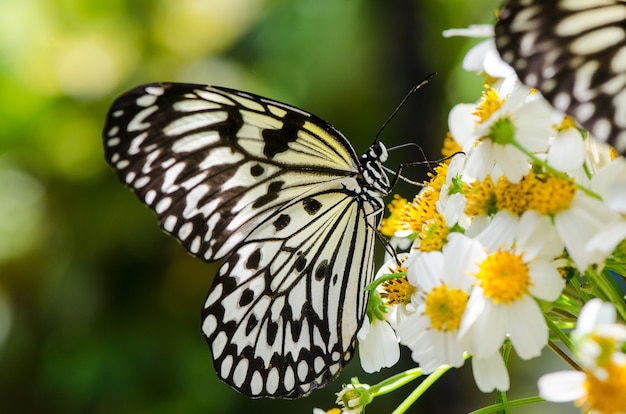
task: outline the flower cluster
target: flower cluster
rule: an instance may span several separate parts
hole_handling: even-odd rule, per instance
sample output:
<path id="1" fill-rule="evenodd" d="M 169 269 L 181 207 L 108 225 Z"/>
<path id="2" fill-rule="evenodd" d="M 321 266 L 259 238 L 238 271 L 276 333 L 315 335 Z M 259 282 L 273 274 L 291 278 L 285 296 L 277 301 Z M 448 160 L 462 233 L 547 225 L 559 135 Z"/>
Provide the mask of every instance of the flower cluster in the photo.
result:
<path id="1" fill-rule="evenodd" d="M 463 67 L 488 75 L 484 91 L 478 102 L 456 105 L 449 114 L 449 133 L 442 150 L 448 160 L 436 167 L 415 198 L 409 201 L 396 196 L 389 206 L 390 214 L 381 225 L 381 233 L 391 237 L 390 242 L 400 252 L 381 268 L 370 288 L 369 317 L 358 336 L 361 364 L 368 373 L 396 364 L 400 345 L 408 346 L 422 373 L 431 374 L 443 366 L 460 367 L 470 355 L 477 388 L 484 392 L 509 390 L 509 377 L 505 358 L 511 348 L 523 361 L 539 356 L 551 337 L 568 338 L 562 331 L 578 323 L 574 341 L 564 341 L 564 345 L 579 350 L 587 388 L 597 387 L 594 382 L 613 381 L 624 389 L 626 358 L 617 351 L 624 341 L 624 329 L 613 335 L 582 327 L 581 306 L 595 296 L 616 304 L 621 318 L 626 318 L 624 300 L 611 277 L 625 273 L 626 240 L 626 161 L 579 127 L 573 119 L 553 109 L 538 92 L 522 85 L 511 68 L 498 58 L 493 39 L 485 40 L 467 54 Z M 599 406 L 589 398 L 580 403 L 586 408 Z M 541 395 L 550 400 L 549 386 L 544 387 Z M 556 382 L 548 376 L 543 384 Z"/>

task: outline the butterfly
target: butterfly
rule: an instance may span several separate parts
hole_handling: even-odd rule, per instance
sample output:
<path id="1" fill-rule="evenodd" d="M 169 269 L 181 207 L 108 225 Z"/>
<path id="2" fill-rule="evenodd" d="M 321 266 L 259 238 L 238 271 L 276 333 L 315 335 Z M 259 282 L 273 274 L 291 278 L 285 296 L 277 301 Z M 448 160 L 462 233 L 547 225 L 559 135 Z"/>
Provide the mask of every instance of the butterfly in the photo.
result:
<path id="1" fill-rule="evenodd" d="M 384 205 L 382 199 L 390 190 L 390 182 L 381 164 L 388 158 L 385 146 L 377 141 L 359 158 L 348 140 L 328 123 L 301 109 L 253 94 L 220 87 L 177 83 L 154 83 L 137 87 L 120 96 L 110 107 L 103 133 L 105 157 L 120 179 L 144 203 L 156 213 L 162 230 L 178 239 L 190 254 L 208 262 L 223 260 L 202 309 L 202 332 L 212 352 L 215 370 L 222 380 L 238 391 L 252 398 L 267 397 L 294 398 L 305 396 L 335 378 L 354 354 L 356 335 L 364 319 L 368 297 L 366 289 L 374 274 L 373 248 Z"/>
<path id="2" fill-rule="evenodd" d="M 608 142 L 622 154 L 626 154 L 626 2 L 615 0 L 594 0 L 586 1 L 564 0 L 511 0 L 501 11 L 495 29 L 496 46 L 503 59 L 512 65 L 523 83 L 539 90 L 554 107 L 570 115 L 599 139 Z"/>

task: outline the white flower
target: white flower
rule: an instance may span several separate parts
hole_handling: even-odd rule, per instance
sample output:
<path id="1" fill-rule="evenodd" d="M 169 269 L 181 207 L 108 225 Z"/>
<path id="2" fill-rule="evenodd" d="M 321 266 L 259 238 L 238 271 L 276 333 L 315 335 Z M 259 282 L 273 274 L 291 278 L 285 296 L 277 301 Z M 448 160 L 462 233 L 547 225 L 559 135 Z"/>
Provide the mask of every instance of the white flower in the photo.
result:
<path id="1" fill-rule="evenodd" d="M 538 356 L 547 342 L 548 334 L 543 314 L 534 298 L 550 301 L 556 300 L 565 286 L 565 282 L 552 262 L 554 251 L 542 248 L 542 244 L 537 244 L 536 232 L 528 233 L 526 226 L 519 225 L 513 237 L 509 232 L 502 236 L 502 241 L 495 245 L 497 250 L 490 250 L 483 261 L 477 263 L 479 270 L 475 274 L 478 283 L 473 289 L 461 324 L 460 335 L 470 353 L 477 358 L 487 358 L 497 353 L 507 334 L 518 355 L 523 359 L 528 359 Z"/>
<path id="2" fill-rule="evenodd" d="M 583 371 L 560 371 L 544 375 L 538 380 L 539 395 L 546 400 L 556 402 L 576 401 L 576 405 L 581 406 L 582 412 L 614 414 L 626 413 L 626 394 L 624 390 L 626 383 L 626 356 L 621 351 L 622 345 L 626 339 L 626 326 L 615 324 L 615 309 L 612 304 L 603 302 L 596 298 L 585 304 L 579 316 L 577 326 L 571 335 L 577 346 L 576 355 L 580 360 Z"/>
<path id="3" fill-rule="evenodd" d="M 413 260 L 408 269 L 407 276 L 410 283 L 420 288 L 413 296 L 412 303 L 417 311 L 406 318 L 396 329 L 400 342 L 412 349 L 412 357 L 427 374 L 442 365 L 460 366 L 464 363 L 463 355 L 464 351 L 458 340 L 458 330 L 473 280 L 468 273 L 477 270 L 475 263 L 483 258 L 485 254 L 480 244 L 459 233 L 449 234 L 448 242 L 441 251 L 422 253 Z"/>

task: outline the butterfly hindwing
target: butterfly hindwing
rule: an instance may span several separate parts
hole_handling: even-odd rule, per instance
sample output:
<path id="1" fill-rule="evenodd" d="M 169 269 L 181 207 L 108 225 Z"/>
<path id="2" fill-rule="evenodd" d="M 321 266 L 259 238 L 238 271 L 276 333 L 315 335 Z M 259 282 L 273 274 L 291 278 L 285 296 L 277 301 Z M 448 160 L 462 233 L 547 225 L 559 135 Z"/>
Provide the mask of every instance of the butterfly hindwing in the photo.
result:
<path id="1" fill-rule="evenodd" d="M 612 145 L 623 155 L 626 151 L 626 2 L 617 0 L 572 1 L 568 0 L 510 0 L 500 12 L 495 30 L 497 47 L 503 59 L 514 67 L 521 81 L 530 87 L 537 88 L 554 107 L 570 115 L 599 139 Z"/>
<path id="2" fill-rule="evenodd" d="M 316 196 L 313 200 L 323 206 L 314 211 L 307 207 L 307 202 L 297 202 L 277 214 L 295 217 L 304 214 L 310 220 L 306 226 L 278 236 L 269 228 L 257 228 L 239 249 L 225 261 L 218 273 L 214 287 L 207 300 L 203 314 L 203 331 L 213 350 L 216 370 L 224 380 L 246 395 L 254 396 L 295 397 L 306 395 L 334 378 L 351 358 L 356 334 L 364 315 L 367 298 L 363 293 L 373 271 L 373 236 L 371 226 L 377 224 L 378 216 L 364 217 L 364 210 L 352 201 L 352 195 L 338 191 Z"/>
<path id="3" fill-rule="evenodd" d="M 330 125 L 305 111 L 262 97 L 230 89 L 189 84 L 163 83 L 140 86 L 121 96 L 111 107 L 104 131 L 105 157 L 123 182 L 156 213 L 162 228 L 180 241 L 191 254 L 206 261 L 224 259 L 204 307 L 201 327 L 213 354 L 215 369 L 223 380 L 249 397 L 302 397 L 336 377 L 353 354 L 356 334 L 365 316 L 367 297 L 365 288 L 373 276 L 374 229 L 378 226 L 383 205 L 381 198 L 390 185 L 379 163 L 386 151 L 380 143 L 359 160 L 349 142 Z"/>

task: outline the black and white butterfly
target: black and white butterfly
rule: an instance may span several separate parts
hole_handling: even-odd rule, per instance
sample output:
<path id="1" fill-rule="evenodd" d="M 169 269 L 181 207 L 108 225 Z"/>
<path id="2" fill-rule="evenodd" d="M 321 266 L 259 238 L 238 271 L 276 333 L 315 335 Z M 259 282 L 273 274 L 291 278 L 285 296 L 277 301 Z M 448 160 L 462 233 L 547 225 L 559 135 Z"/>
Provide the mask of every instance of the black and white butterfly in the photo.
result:
<path id="1" fill-rule="evenodd" d="M 384 207 L 381 197 L 390 191 L 390 183 L 382 167 L 387 155 L 385 147 L 376 141 L 360 159 L 346 138 L 328 123 L 298 108 L 248 93 L 224 88 L 191 84 L 161 83 L 140 86 L 117 98 L 110 110 L 103 133 L 106 159 L 126 186 L 155 212 L 164 231 L 176 237 L 191 254 L 205 261 L 223 260 L 202 311 L 202 331 L 212 351 L 215 369 L 224 381 L 246 396 L 294 398 L 306 395 L 335 378 L 353 355 L 356 335 L 363 322 L 368 298 L 365 286 L 372 281 L 374 270 L 373 250 L 376 230 Z"/>
<path id="2" fill-rule="evenodd" d="M 503 59 L 512 65 L 523 83 L 539 90 L 554 107 L 570 115 L 599 139 L 608 142 L 622 154 L 626 154 L 626 2 L 617 0 L 510 0 L 500 12 L 495 30 L 497 47 Z"/>

